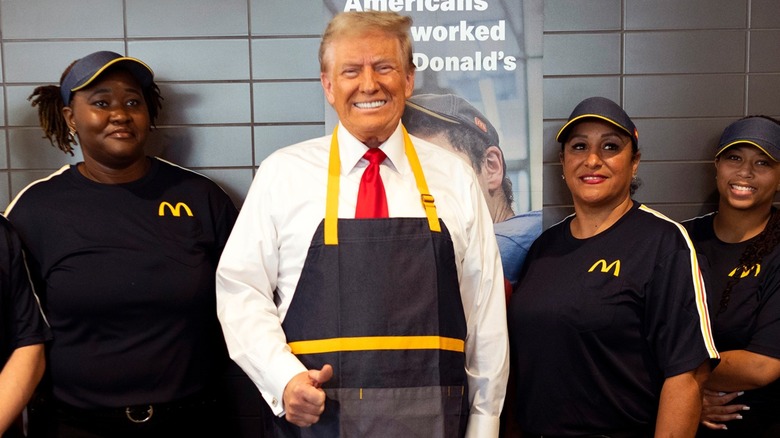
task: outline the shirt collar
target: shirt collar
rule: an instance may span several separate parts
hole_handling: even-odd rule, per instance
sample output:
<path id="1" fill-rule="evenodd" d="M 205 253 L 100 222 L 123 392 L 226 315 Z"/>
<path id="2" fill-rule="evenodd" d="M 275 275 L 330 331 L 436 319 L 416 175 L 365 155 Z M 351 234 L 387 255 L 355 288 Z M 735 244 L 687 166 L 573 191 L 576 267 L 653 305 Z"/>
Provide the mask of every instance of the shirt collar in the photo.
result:
<path id="1" fill-rule="evenodd" d="M 359 164 L 362 157 L 369 148 L 358 140 L 339 122 L 338 137 L 342 176 L 348 174 Z M 378 147 L 388 156 L 384 163 L 391 169 L 402 174 L 408 166 L 408 162 L 405 156 L 403 133 L 400 122 L 395 130 L 387 140 Z"/>

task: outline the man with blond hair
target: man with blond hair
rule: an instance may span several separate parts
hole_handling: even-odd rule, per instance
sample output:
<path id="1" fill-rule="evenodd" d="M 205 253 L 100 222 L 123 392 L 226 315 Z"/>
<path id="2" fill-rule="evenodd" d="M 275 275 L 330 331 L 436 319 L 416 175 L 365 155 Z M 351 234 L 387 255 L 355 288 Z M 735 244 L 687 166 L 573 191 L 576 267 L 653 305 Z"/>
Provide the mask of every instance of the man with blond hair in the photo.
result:
<path id="1" fill-rule="evenodd" d="M 321 81 L 326 98 L 340 118 L 332 135 L 306 141 L 275 152 L 261 164 L 219 265 L 217 284 L 218 313 L 232 358 L 243 368 L 257 386 L 274 415 L 269 420 L 276 436 L 361 436 L 496 437 L 508 371 L 508 353 L 502 271 L 490 216 L 474 172 L 459 158 L 430 143 L 408 135 L 400 122 L 406 99 L 413 93 L 415 72 L 410 35 L 411 18 L 388 12 L 351 12 L 337 15 L 328 25 L 320 47 Z"/>

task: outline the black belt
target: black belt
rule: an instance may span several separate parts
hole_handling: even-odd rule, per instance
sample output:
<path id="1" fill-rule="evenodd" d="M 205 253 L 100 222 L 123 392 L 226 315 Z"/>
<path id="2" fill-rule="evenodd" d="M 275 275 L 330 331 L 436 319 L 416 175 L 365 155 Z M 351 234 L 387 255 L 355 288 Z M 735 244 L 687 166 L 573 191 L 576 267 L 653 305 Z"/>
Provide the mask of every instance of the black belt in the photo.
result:
<path id="1" fill-rule="evenodd" d="M 215 397 L 202 393 L 170 402 L 142 404 L 115 408 L 82 408 L 70 405 L 60 400 L 55 400 L 55 406 L 63 412 L 76 417 L 109 420 L 121 420 L 137 424 L 147 423 L 157 415 L 185 414 L 196 411 L 206 411 L 210 409 L 216 409 L 217 401 Z"/>

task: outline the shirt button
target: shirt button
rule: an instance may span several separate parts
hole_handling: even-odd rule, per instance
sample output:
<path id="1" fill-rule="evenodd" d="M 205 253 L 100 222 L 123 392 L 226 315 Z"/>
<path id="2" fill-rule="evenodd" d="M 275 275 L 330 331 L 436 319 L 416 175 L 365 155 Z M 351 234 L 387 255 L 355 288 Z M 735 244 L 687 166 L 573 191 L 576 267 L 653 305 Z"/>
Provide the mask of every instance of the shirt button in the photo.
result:
<path id="1" fill-rule="evenodd" d="M 271 401 L 271 405 L 275 407 L 277 406 L 278 402 L 277 398 L 273 397 Z"/>

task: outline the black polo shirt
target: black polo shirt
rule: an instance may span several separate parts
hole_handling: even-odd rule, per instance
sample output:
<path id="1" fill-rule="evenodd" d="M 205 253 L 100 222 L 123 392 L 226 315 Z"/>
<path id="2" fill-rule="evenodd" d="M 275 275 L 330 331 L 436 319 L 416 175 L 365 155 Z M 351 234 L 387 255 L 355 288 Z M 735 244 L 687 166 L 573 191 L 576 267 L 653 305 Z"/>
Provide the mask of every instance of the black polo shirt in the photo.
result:
<path id="1" fill-rule="evenodd" d="M 509 324 L 513 366 L 516 376 L 517 417 L 522 428 L 532 433 L 558 435 L 579 435 L 605 433 L 616 430 L 628 430 L 655 425 L 661 389 L 665 379 L 694 369 L 707 359 L 717 356 L 709 336 L 701 279 L 690 242 L 681 226 L 648 208 L 635 203 L 632 209 L 609 229 L 589 239 L 575 239 L 570 232 L 571 217 L 545 231 L 531 248 L 519 284 L 512 297 L 509 308 Z"/>

